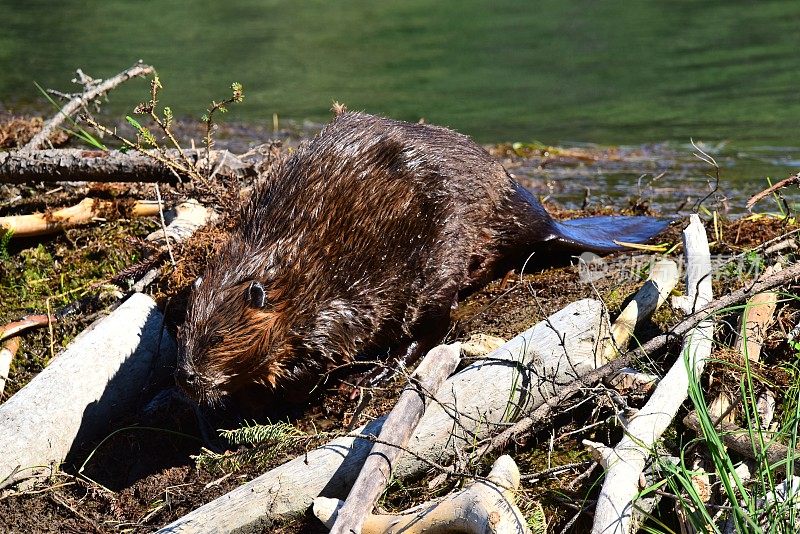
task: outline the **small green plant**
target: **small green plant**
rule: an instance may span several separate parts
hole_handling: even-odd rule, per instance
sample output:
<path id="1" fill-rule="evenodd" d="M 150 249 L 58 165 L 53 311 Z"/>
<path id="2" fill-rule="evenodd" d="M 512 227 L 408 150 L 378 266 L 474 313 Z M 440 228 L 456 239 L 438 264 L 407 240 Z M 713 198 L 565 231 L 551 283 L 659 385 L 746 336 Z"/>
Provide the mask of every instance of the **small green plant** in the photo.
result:
<path id="1" fill-rule="evenodd" d="M 527 519 L 527 524 L 533 534 L 546 534 L 548 526 L 545 513 L 541 503 L 535 502 L 531 504 L 529 509 L 522 511 Z"/>
<path id="2" fill-rule="evenodd" d="M 134 129 L 136 133 L 135 142 L 126 138 L 89 117 L 83 117 L 93 128 L 122 142 L 123 150 L 135 150 L 163 164 L 178 175 L 187 176 L 206 185 L 211 172 L 210 151 L 213 144 L 214 118 L 216 113 L 225 113 L 229 104 L 242 102 L 244 98 L 243 86 L 237 82 L 231 84 L 232 96 L 219 102 L 213 100 L 202 120 L 206 128 L 204 139 L 207 165 L 203 168 L 198 162 L 191 159 L 181 146 L 172 130 L 174 116 L 170 107 L 166 106 L 158 111 L 159 93 L 163 86 L 157 73 L 150 82 L 150 99 L 137 105 L 134 110 L 134 114 L 147 117 L 156 127 L 151 129 L 132 116 L 126 116 L 126 120 Z M 162 136 L 161 140 L 157 139 L 154 129 Z M 168 152 L 170 147 L 176 149 L 176 153 Z"/>
<path id="3" fill-rule="evenodd" d="M 668 474 L 667 483 L 678 499 L 678 503 L 686 518 L 698 532 L 722 532 L 725 520 L 739 533 L 784 532 L 796 532 L 798 516 L 796 495 L 791 495 L 793 489 L 781 481 L 791 481 L 794 474 L 795 451 L 800 420 L 800 344 L 793 344 L 794 349 L 799 352 L 785 370 L 792 380 L 786 391 L 782 408 L 783 418 L 777 431 L 766 431 L 758 410 L 758 399 L 764 379 L 757 376 L 745 351 L 741 364 L 719 363 L 730 367 L 732 372 L 740 373 L 739 403 L 743 429 L 751 444 L 753 460 L 749 461 L 749 479 L 741 476 L 731 452 L 726 446 L 722 435 L 706 403 L 701 385 L 690 371 L 689 393 L 700 427 L 700 432 L 694 444 L 702 445 L 710 461 L 709 473 L 723 495 L 726 512 L 722 514 L 716 509 L 710 508 L 698 493 L 693 480 L 699 473 L 688 466 L 683 454 L 677 464 L 663 463 L 662 467 Z M 768 448 L 778 440 L 788 446 L 787 457 L 776 462 L 767 456 Z M 743 324 L 740 334 L 743 348 L 747 346 L 747 330 Z"/>
<path id="4" fill-rule="evenodd" d="M 10 255 L 8 249 L 9 244 L 11 239 L 13 235 L 13 230 L 0 230 L 0 249 L 0 261 L 6 261 L 10 260 Z"/>
<path id="5" fill-rule="evenodd" d="M 215 113 L 227 113 L 227 105 L 234 103 L 242 103 L 244 96 L 243 87 L 241 83 L 235 82 L 230 85 L 232 92 L 232 96 L 227 99 L 220 102 L 212 101 L 211 105 L 207 110 L 207 114 L 202 115 L 201 120 L 206 125 L 206 132 L 204 140 L 208 156 L 209 152 L 213 145 L 212 133 L 215 126 L 213 121 Z M 169 109 L 165 107 L 165 111 Z"/>
<path id="6" fill-rule="evenodd" d="M 241 445 L 240 449 L 234 452 L 216 453 L 204 448 L 200 454 L 194 457 L 197 467 L 210 471 L 219 471 L 226 472 L 235 471 L 246 465 L 264 466 L 272 460 L 302 442 L 307 441 L 312 437 L 286 422 L 275 423 L 246 425 L 237 429 L 220 431 L 220 436 L 231 443 L 237 445 Z"/>
<path id="7" fill-rule="evenodd" d="M 100 150 L 107 150 L 107 148 L 96 138 L 83 128 L 69 115 L 65 115 L 65 119 L 72 125 L 74 129 L 66 128 L 62 126 L 61 129 L 82 140 L 89 145 Z M 34 84 L 37 88 L 56 110 L 61 112 L 61 108 L 40 84 L 34 81 Z"/>

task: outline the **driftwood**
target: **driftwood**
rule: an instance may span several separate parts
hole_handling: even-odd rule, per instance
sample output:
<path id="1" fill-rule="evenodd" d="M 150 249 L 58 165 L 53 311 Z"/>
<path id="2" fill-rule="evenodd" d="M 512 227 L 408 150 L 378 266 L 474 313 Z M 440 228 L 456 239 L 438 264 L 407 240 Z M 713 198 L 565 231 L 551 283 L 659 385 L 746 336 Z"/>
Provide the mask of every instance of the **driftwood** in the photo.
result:
<path id="1" fill-rule="evenodd" d="M 172 182 L 176 180 L 173 171 L 145 154 L 133 151 L 124 153 L 116 150 L 49 149 L 45 150 L 0 152 L 0 183 L 55 182 L 70 181 L 121 182 Z M 216 175 L 240 178 L 254 176 L 256 171 L 254 162 L 245 162 L 235 155 L 226 150 L 212 150 L 210 153 L 211 167 Z M 201 170 L 207 168 L 204 150 L 183 150 L 186 157 Z M 165 150 L 165 156 L 169 158 L 182 158 L 177 149 Z"/>
<path id="2" fill-rule="evenodd" d="M 760 353 L 767 329 L 772 322 L 777 303 L 777 293 L 770 291 L 755 294 L 748 300 L 740 317 L 737 330 L 737 340 L 735 344 L 735 350 L 752 362 L 757 362 L 760 358 Z M 723 391 L 713 399 L 709 406 L 709 413 L 714 421 L 722 419 L 733 424 L 736 416 L 736 410 L 731 399 L 727 393 Z M 781 266 L 777 264 L 766 269 L 763 277 L 770 277 L 781 270 Z"/>
<path id="3" fill-rule="evenodd" d="M 561 387 L 576 381 L 577 376 L 594 368 L 594 356 L 604 325 L 602 304 L 594 300 L 583 300 L 572 304 L 520 335 L 489 355 L 449 378 L 438 391 L 409 442 L 409 453 L 401 457 L 393 473 L 397 479 L 417 475 L 431 468 L 431 462 L 447 464 L 459 450 L 487 436 L 501 424 L 513 419 L 521 410 L 541 403 Z M 371 447 L 370 441 L 349 436 L 337 439 L 270 471 L 164 527 L 160 532 L 224 532 L 238 529 L 256 531 L 268 529 L 272 520 L 307 510 L 318 495 L 340 498 L 345 495 L 355 479 Z M 381 417 L 358 431 L 365 435 L 378 435 L 383 421 Z"/>
<path id="4" fill-rule="evenodd" d="M 490 451 L 502 450 L 517 437 L 529 432 L 534 425 L 545 420 L 566 401 L 577 394 L 584 388 L 610 377 L 640 358 L 645 358 L 666 346 L 670 342 L 683 336 L 709 317 L 723 309 L 744 301 L 752 295 L 778 287 L 790 282 L 800 276 L 800 261 L 771 277 L 765 278 L 722 296 L 677 324 L 667 333 L 655 337 L 639 347 L 626 353 L 559 390 L 555 395 L 533 411 L 530 416 L 524 417 L 480 448 L 478 452 L 482 455 Z"/>
<path id="5" fill-rule="evenodd" d="M 777 293 L 769 291 L 756 294 L 748 300 L 739 321 L 738 336 L 735 349 L 752 362 L 759 362 L 762 345 L 766 336 L 766 331 L 774 320 L 773 315 L 776 309 L 778 297 Z M 766 268 L 763 277 L 771 277 L 782 269 L 780 263 Z"/>
<path id="6" fill-rule="evenodd" d="M 128 69 L 108 79 L 88 85 L 82 94 L 70 100 L 67 104 L 63 106 L 55 116 L 44 124 L 42 130 L 38 133 L 24 146 L 22 150 L 35 150 L 45 146 L 53 130 L 59 127 L 61 123 L 94 100 L 104 95 L 122 83 L 132 78 L 146 76 L 154 72 L 154 67 L 144 64 L 140 61 Z"/>
<path id="7" fill-rule="evenodd" d="M 614 449 L 601 448 L 604 457 L 602 463 L 606 469 L 604 482 L 597 502 L 592 533 L 631 533 L 631 523 L 635 508 L 635 499 L 641 474 L 655 443 L 671 423 L 681 405 L 688 395 L 689 372 L 694 373 L 694 379 L 698 378 L 711 351 L 713 332 L 713 320 L 708 317 L 686 335 L 680 356 L 660 383 L 651 398 L 626 427 L 624 437 Z M 696 311 L 707 306 L 712 301 L 711 276 L 711 260 L 705 230 L 697 215 L 692 215 L 690 224 L 684 231 L 684 248 L 686 252 L 687 278 L 687 291 Z"/>
<path id="8" fill-rule="evenodd" d="M 637 325 L 643 320 L 651 316 L 655 310 L 663 304 L 677 283 L 678 279 L 678 268 L 676 262 L 669 260 L 662 260 L 654 264 L 647 280 L 634 297 L 625 307 L 614 322 L 610 331 L 610 338 L 603 344 L 599 353 L 600 361 L 604 364 L 616 357 L 620 349 L 626 347 Z"/>
<path id="9" fill-rule="evenodd" d="M 154 201 L 135 201 L 128 207 L 111 200 L 86 198 L 79 203 L 73 206 L 45 213 L 0 217 L 0 235 L 7 232 L 11 232 L 13 237 L 29 237 L 49 234 L 58 232 L 64 229 L 89 223 L 98 218 L 104 218 L 104 214 L 120 214 L 133 217 L 158 215 L 159 211 L 158 203 Z"/>
<path id="10" fill-rule="evenodd" d="M 392 475 L 392 466 L 403 451 L 425 410 L 426 406 L 434 392 L 438 391 L 444 381 L 456 368 L 460 360 L 460 348 L 458 344 L 437 347 L 429 352 L 411 377 L 411 382 L 401 394 L 395 406 L 384 421 L 379 438 L 380 442 L 374 444 L 345 502 L 338 510 L 336 519 L 331 528 L 331 534 L 358 534 L 367 515 L 372 509 L 376 500 L 388 484 Z"/>
<path id="11" fill-rule="evenodd" d="M 530 534 L 524 515 L 515 504 L 515 491 L 519 488 L 520 476 L 518 468 L 510 456 L 501 456 L 495 462 L 486 479 L 476 481 L 459 491 L 438 502 L 429 502 L 397 515 L 372 515 L 367 518 L 360 532 L 364 534 L 389 534 L 393 533 L 414 534 L 445 534 L 449 533 L 482 534 Z M 333 523 L 342 512 L 342 501 L 321 497 L 314 500 L 314 513 L 329 529 Z"/>
<path id="12" fill-rule="evenodd" d="M 217 214 L 213 210 L 202 205 L 194 199 L 190 199 L 169 210 L 164 213 L 166 227 L 153 232 L 146 237 L 147 241 L 160 245 L 166 245 L 168 241 L 172 243 L 179 243 L 189 238 L 196 230 L 217 218 Z"/>
<path id="13" fill-rule="evenodd" d="M 469 339 L 461 343 L 461 351 L 464 358 L 477 358 L 482 357 L 491 352 L 499 348 L 505 344 L 507 340 L 486 334 L 479 333 L 477 334 L 472 334 Z"/>
<path id="14" fill-rule="evenodd" d="M 131 413 L 137 405 L 143 385 L 152 374 L 167 373 L 177 348 L 162 328 L 162 316 L 151 297 L 136 294 L 114 311 L 83 332 L 41 372 L 0 407 L 0 451 L 0 486 L 33 476 L 48 473 L 62 463 L 71 451 L 108 430 L 110 421 Z"/>
<path id="15" fill-rule="evenodd" d="M 15 355 L 19 348 L 21 341 L 21 337 L 15 336 L 3 342 L 0 346 L 0 398 L 2 396 L 9 373 L 11 364 Z"/>

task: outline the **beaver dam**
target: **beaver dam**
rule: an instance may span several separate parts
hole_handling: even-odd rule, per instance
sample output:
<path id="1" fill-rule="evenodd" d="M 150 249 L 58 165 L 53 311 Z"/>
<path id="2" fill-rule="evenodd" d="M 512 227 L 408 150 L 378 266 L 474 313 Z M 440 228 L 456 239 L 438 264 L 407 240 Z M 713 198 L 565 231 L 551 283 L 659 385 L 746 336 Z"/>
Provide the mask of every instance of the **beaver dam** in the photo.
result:
<path id="1" fill-rule="evenodd" d="M 126 151 L 90 147 L 46 125 L 35 117 L 0 116 L 0 296 L 2 403 L 0 407 L 0 529 L 5 532 L 350 532 L 434 531 L 507 532 L 747 531 L 796 530 L 794 470 L 798 422 L 800 304 L 794 295 L 800 268 L 796 260 L 798 225 L 789 202 L 797 176 L 769 189 L 758 181 L 747 194 L 725 189 L 726 160 L 700 144 L 690 153 L 662 147 L 554 147 L 514 143 L 484 147 L 559 221 L 591 216 L 633 215 L 671 218 L 671 226 L 648 244 L 618 243 L 625 251 L 604 255 L 576 252 L 519 260 L 449 309 L 449 329 L 421 361 L 407 367 L 374 353 L 318 371 L 307 396 L 279 390 L 265 409 L 263 390 L 250 390 L 233 405 L 198 406 L 174 381 L 189 296 L 212 256 L 227 243 L 250 192 L 314 133 L 220 124 L 207 151 L 204 126 L 168 119 L 155 108 L 164 128 L 147 120 L 151 110 L 144 104 L 144 116 L 115 129 L 133 145 Z M 358 381 L 375 366 L 390 366 L 394 377 L 369 388 Z M 270 291 L 249 285 L 246 298 L 266 309 Z M 105 146 L 121 146 L 112 127 L 96 123 Z M 601 186 L 627 188 L 626 199 L 609 202 Z M 660 188 L 671 176 L 686 186 Z M 142 155 L 148 143 L 161 147 Z"/>

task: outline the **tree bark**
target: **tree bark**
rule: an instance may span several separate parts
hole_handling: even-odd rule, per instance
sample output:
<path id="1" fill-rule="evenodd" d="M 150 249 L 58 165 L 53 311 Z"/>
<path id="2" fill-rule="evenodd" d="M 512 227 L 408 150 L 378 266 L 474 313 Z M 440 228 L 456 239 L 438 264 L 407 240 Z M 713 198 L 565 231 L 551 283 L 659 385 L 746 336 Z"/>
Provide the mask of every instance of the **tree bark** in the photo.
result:
<path id="1" fill-rule="evenodd" d="M 73 181 L 119 182 L 173 182 L 177 179 L 170 169 L 144 154 L 134 151 L 129 152 L 75 149 L 49 149 L 44 150 L 0 152 L 0 183 L 21 183 L 41 181 L 48 182 Z M 255 169 L 252 162 L 243 162 L 235 155 L 225 150 L 213 150 L 211 154 L 212 168 L 220 167 L 215 173 L 225 177 L 242 177 L 255 175 Z M 185 150 L 184 152 L 192 162 L 205 165 L 205 151 L 197 150 Z M 181 157 L 176 148 L 166 151 L 167 156 L 176 159 Z"/>

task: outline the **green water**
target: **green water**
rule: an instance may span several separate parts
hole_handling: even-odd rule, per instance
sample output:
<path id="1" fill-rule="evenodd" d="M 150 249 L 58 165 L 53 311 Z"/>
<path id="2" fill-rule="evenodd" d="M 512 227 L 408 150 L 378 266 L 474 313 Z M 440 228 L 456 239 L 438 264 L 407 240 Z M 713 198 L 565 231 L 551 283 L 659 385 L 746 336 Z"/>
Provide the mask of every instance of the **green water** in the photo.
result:
<path id="1" fill-rule="evenodd" d="M 103 2 L 0 0 L 0 100 L 7 108 L 47 110 L 32 83 L 67 90 L 75 67 L 100 78 L 112 75 L 140 58 L 158 68 L 165 85 L 162 101 L 170 104 L 178 116 L 201 116 L 210 98 L 222 98 L 232 80 L 244 83 L 247 100 L 232 112 L 234 120 L 271 124 L 273 115 L 297 121 L 326 122 L 333 99 L 350 107 L 402 119 L 427 121 L 450 126 L 486 142 L 535 140 L 552 144 L 579 142 L 638 145 L 665 142 L 685 149 L 690 138 L 703 141 L 729 162 L 724 177 L 744 192 L 764 186 L 766 174 L 780 179 L 800 164 L 800 1 L 597 1 L 483 2 L 468 0 L 381 2 L 286 2 L 249 0 L 169 2 L 107 0 Z M 138 80 L 112 93 L 107 109 L 121 116 L 146 94 L 146 84 Z"/>
<path id="2" fill-rule="evenodd" d="M 538 139 L 544 142 L 585 141 L 609 144 L 698 139 L 714 142 L 725 140 L 749 145 L 800 146 L 800 2 L 672 1 L 600 2 L 596 1 L 484 2 L 474 1 L 332 2 L 220 1 L 162 2 L 108 0 L 101 2 L 0 0 L 3 25 L 0 35 L 0 101 L 10 105 L 39 98 L 31 82 L 66 89 L 75 67 L 99 77 L 110 76 L 140 58 L 158 68 L 167 87 L 163 95 L 180 114 L 200 114 L 210 98 L 223 95 L 231 80 L 244 83 L 248 98 L 235 115 L 242 120 L 271 122 L 273 112 L 288 119 L 324 121 L 334 98 L 351 107 L 409 120 L 421 118 L 453 127 L 486 141 Z M 122 113 L 142 87 L 112 94 L 112 108 Z"/>

